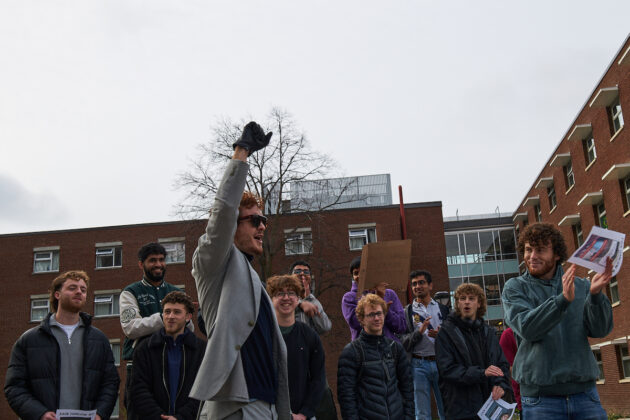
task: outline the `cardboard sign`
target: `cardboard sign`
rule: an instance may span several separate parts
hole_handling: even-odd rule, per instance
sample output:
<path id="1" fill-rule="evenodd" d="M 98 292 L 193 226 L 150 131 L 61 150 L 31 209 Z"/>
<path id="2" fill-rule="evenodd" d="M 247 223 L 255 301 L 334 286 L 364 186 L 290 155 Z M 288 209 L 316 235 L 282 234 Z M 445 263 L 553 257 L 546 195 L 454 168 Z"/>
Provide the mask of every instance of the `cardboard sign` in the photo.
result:
<path id="1" fill-rule="evenodd" d="M 362 252 L 358 290 L 359 297 L 365 289 L 373 289 L 377 284 L 385 282 L 390 285 L 387 287 L 397 292 L 406 292 L 411 260 L 411 239 L 403 240 L 369 243 L 362 248 Z"/>

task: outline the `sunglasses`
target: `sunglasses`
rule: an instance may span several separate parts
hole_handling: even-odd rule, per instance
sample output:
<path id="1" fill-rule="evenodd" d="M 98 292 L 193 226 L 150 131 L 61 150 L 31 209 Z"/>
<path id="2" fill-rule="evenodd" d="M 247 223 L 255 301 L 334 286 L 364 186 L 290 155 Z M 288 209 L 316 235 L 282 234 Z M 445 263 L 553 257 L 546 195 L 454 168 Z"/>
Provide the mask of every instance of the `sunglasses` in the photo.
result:
<path id="1" fill-rule="evenodd" d="M 268 223 L 266 215 L 264 216 L 256 214 L 251 214 L 253 215 L 244 216 L 237 219 L 239 222 L 243 220 L 249 220 L 251 224 L 254 228 L 258 228 L 261 222 L 266 228 Z"/>
<path id="2" fill-rule="evenodd" d="M 302 274 L 306 275 L 310 275 L 310 270 L 306 269 L 294 269 L 293 272 L 293 274 L 299 275 Z"/>

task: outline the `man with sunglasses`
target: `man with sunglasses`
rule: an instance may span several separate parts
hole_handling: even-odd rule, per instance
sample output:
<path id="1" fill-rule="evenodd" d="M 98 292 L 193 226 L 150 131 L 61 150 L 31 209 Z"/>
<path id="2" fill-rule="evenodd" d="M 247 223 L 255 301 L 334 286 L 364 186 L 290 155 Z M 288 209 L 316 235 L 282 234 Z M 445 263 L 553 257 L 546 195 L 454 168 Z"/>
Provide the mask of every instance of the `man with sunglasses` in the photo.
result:
<path id="1" fill-rule="evenodd" d="M 311 266 L 305 261 L 298 260 L 291 265 L 290 274 L 296 275 L 301 282 L 304 288 L 304 294 L 300 299 L 296 311 L 296 319 L 301 322 L 308 324 L 312 328 L 320 335 L 330 331 L 332 324 L 318 299 L 313 295 L 311 287 L 312 283 Z"/>
<path id="2" fill-rule="evenodd" d="M 251 265 L 253 258 L 263 254 L 263 241 L 267 220 L 262 214 L 263 202 L 259 196 L 244 190 L 249 167 L 246 161 L 250 154 L 268 146 L 272 132 L 266 134 L 258 124 L 251 122 L 246 125 L 240 138 L 234 145 L 234 154 L 227 167 L 214 199 L 205 234 L 200 237 L 193 258 L 192 274 L 196 283 L 201 313 L 206 325 L 208 338 L 206 351 L 190 395 L 191 397 L 205 402 L 204 410 L 209 419 L 291 419 L 288 380 L 286 347 L 269 297 L 258 275 Z"/>

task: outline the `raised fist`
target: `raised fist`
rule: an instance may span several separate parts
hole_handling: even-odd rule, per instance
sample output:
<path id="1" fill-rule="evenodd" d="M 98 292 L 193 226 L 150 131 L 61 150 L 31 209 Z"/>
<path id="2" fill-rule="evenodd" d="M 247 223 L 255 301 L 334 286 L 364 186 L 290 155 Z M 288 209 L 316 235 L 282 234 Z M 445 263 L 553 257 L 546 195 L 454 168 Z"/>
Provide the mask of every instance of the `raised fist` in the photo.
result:
<path id="1" fill-rule="evenodd" d="M 244 128 L 240 138 L 232 145 L 234 150 L 238 146 L 247 150 L 249 155 L 267 146 L 273 134 L 272 132 L 265 134 L 260 125 L 253 121 L 247 124 Z"/>

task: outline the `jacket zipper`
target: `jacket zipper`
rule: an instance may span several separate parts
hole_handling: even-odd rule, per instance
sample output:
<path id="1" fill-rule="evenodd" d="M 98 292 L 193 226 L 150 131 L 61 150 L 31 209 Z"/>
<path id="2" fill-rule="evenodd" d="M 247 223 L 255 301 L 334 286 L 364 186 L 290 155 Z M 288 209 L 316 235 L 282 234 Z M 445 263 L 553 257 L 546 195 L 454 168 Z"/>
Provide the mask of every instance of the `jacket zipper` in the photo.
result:
<path id="1" fill-rule="evenodd" d="M 165 359 L 166 350 L 166 346 L 167 346 L 166 342 L 164 342 L 163 347 L 162 357 L 163 365 L 163 373 L 162 377 L 163 381 L 163 385 L 167 394 L 168 403 L 170 408 L 170 395 L 168 387 L 166 383 L 166 376 L 165 378 L 166 373 L 166 369 L 168 369 L 168 367 L 165 363 L 166 357 Z"/>

